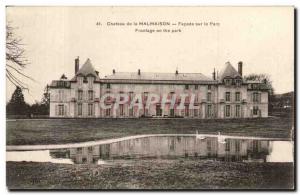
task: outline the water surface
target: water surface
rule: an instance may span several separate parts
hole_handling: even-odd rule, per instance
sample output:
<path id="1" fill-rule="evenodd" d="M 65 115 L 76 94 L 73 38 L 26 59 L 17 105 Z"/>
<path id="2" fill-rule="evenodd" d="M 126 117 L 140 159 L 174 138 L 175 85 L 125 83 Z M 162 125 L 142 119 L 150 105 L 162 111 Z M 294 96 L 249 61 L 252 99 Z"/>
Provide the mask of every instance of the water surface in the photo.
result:
<path id="1" fill-rule="evenodd" d="M 212 137 L 210 136 L 189 136 L 152 136 L 125 140 L 109 143 L 92 145 L 85 147 L 76 147 L 45 150 L 19 151 L 6 151 L 6 161 L 48 162 L 54 163 L 77 164 L 104 164 L 108 161 L 112 161 L 118 159 L 180 159 L 191 158 L 197 160 L 209 160 L 229 162 L 293 162 L 293 142 L 288 141 L 266 140 L 259 138 L 231 138 L 219 136 Z"/>

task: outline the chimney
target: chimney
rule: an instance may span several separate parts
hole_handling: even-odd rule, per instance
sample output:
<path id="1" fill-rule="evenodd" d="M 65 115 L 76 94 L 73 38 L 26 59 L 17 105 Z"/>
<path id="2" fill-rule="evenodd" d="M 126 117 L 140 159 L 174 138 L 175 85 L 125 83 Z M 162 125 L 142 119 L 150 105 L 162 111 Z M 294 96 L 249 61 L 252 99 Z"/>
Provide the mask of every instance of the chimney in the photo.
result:
<path id="1" fill-rule="evenodd" d="M 95 71 L 96 75 L 99 76 L 99 71 Z"/>
<path id="2" fill-rule="evenodd" d="M 112 72 L 113 72 L 114 75 L 115 73 L 115 69 L 114 68 Z"/>
<path id="3" fill-rule="evenodd" d="M 75 75 L 76 75 L 79 69 L 79 55 L 75 60 Z"/>
<path id="4" fill-rule="evenodd" d="M 178 70 L 176 70 L 175 74 L 178 75 Z"/>
<path id="5" fill-rule="evenodd" d="M 241 61 L 239 62 L 238 63 L 238 72 L 242 77 L 242 72 L 243 62 Z"/>
<path id="6" fill-rule="evenodd" d="M 139 68 L 138 71 L 138 75 L 141 75 L 141 72 Z"/>
<path id="7" fill-rule="evenodd" d="M 212 74 L 213 81 L 214 80 L 216 80 L 216 76 L 215 67 L 214 70 Z"/>

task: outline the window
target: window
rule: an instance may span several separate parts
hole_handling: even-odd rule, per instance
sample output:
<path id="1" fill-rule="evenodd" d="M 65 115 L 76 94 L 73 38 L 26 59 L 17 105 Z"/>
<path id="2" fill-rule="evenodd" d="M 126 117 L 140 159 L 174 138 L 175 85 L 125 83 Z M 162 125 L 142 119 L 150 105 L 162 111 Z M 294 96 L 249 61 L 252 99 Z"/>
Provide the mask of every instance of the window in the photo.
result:
<path id="1" fill-rule="evenodd" d="M 111 89 L 111 87 L 110 83 L 107 83 L 106 87 L 107 89 Z"/>
<path id="2" fill-rule="evenodd" d="M 162 114 L 162 110 L 160 105 L 156 105 L 156 116 L 161 116 Z"/>
<path id="3" fill-rule="evenodd" d="M 82 100 L 83 98 L 83 92 L 84 91 L 80 90 L 78 92 L 78 100 Z"/>
<path id="4" fill-rule="evenodd" d="M 235 95 L 235 101 L 240 101 L 240 92 L 236 92 Z"/>
<path id="5" fill-rule="evenodd" d="M 230 151 L 230 141 L 226 141 L 225 147 L 225 151 Z"/>
<path id="6" fill-rule="evenodd" d="M 59 114 L 59 116 L 63 116 L 64 114 L 64 105 L 60 105 L 58 106 L 59 110 L 58 116 Z"/>
<path id="7" fill-rule="evenodd" d="M 189 106 L 187 104 L 185 107 L 185 116 L 189 116 Z"/>
<path id="8" fill-rule="evenodd" d="M 207 95 L 207 101 L 210 102 L 211 100 L 211 92 L 208 92 Z"/>
<path id="9" fill-rule="evenodd" d="M 224 79 L 225 85 L 227 86 L 231 85 L 231 81 L 232 83 L 231 79 Z"/>
<path id="10" fill-rule="evenodd" d="M 88 77 L 88 84 L 89 88 L 93 87 L 94 77 Z"/>
<path id="11" fill-rule="evenodd" d="M 195 90 L 198 90 L 198 85 L 195 85 Z"/>
<path id="12" fill-rule="evenodd" d="M 93 149 L 94 148 L 90 146 L 89 148 L 88 146 L 88 152 L 92 153 Z"/>
<path id="13" fill-rule="evenodd" d="M 63 90 L 59 90 L 59 101 L 62 101 L 64 96 L 64 91 Z"/>
<path id="14" fill-rule="evenodd" d="M 129 92 L 129 100 L 132 100 L 133 98 L 133 92 Z"/>
<path id="15" fill-rule="evenodd" d="M 212 150 L 212 141 L 211 140 L 207 140 L 207 150 L 210 151 Z"/>
<path id="16" fill-rule="evenodd" d="M 225 110 L 225 115 L 226 117 L 230 117 L 230 105 L 226 105 Z"/>
<path id="17" fill-rule="evenodd" d="M 106 112 L 106 116 L 109 117 L 111 114 L 111 110 L 112 109 L 108 108 L 104 111 Z"/>
<path id="18" fill-rule="evenodd" d="M 130 108 L 129 111 L 129 116 L 131 116 L 132 118 L 133 114 L 133 108 Z"/>
<path id="19" fill-rule="evenodd" d="M 241 80 L 240 79 L 236 79 L 236 86 L 239 87 L 241 86 Z"/>
<path id="20" fill-rule="evenodd" d="M 208 85 L 208 90 L 211 90 L 211 85 Z"/>
<path id="21" fill-rule="evenodd" d="M 189 85 L 185 85 L 185 88 L 186 90 L 189 89 Z"/>
<path id="22" fill-rule="evenodd" d="M 81 77 L 77 77 L 77 79 L 79 86 L 82 86 L 83 84 L 83 77 L 79 76 Z"/>
<path id="23" fill-rule="evenodd" d="M 81 154 L 82 152 L 82 148 L 77 148 L 77 153 Z"/>
<path id="24" fill-rule="evenodd" d="M 124 116 L 124 106 L 125 105 L 121 104 L 119 106 L 120 110 L 119 108 L 120 112 L 120 116 Z"/>
<path id="25" fill-rule="evenodd" d="M 145 102 L 146 101 L 148 96 L 148 92 L 144 92 L 143 98 Z"/>
<path id="26" fill-rule="evenodd" d="M 194 117 L 197 117 L 198 115 L 198 109 L 194 109 Z"/>
<path id="27" fill-rule="evenodd" d="M 78 104 L 78 116 L 82 116 L 82 104 L 80 104 L 82 103 Z"/>
<path id="28" fill-rule="evenodd" d="M 259 102 L 259 93 L 258 92 L 254 92 L 253 95 L 253 102 Z"/>
<path id="29" fill-rule="evenodd" d="M 236 105 L 236 109 L 235 112 L 236 110 L 235 115 L 236 117 L 240 117 L 240 105 Z"/>
<path id="30" fill-rule="evenodd" d="M 240 140 L 235 140 L 235 148 L 236 152 L 239 152 L 240 150 Z"/>
<path id="31" fill-rule="evenodd" d="M 225 101 L 228 101 L 229 102 L 231 98 L 230 97 L 230 92 L 226 92 L 225 97 Z"/>
<path id="32" fill-rule="evenodd" d="M 89 100 L 93 100 L 93 91 L 91 90 L 88 91 L 88 96 Z"/>
<path id="33" fill-rule="evenodd" d="M 207 116 L 210 117 L 212 116 L 212 107 L 213 106 L 209 105 L 207 107 Z"/>
<path id="34" fill-rule="evenodd" d="M 144 107 L 144 116 L 148 116 L 148 109 Z"/>
<path id="35" fill-rule="evenodd" d="M 175 116 L 174 109 L 170 109 L 170 116 L 173 117 Z"/>
<path id="36" fill-rule="evenodd" d="M 92 116 L 93 114 L 93 104 L 88 104 L 88 116 Z"/>
<path id="37" fill-rule="evenodd" d="M 259 106 L 254 106 L 253 109 L 253 115 L 258 115 L 259 108 L 257 107 Z"/>

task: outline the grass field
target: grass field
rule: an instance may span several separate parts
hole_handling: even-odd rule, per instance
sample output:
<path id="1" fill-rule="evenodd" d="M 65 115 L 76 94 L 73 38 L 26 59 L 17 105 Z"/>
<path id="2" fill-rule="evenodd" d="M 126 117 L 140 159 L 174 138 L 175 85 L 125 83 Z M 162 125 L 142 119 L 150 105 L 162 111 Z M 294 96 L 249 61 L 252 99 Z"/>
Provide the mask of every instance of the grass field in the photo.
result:
<path id="1" fill-rule="evenodd" d="M 7 186 L 11 189 L 292 189 L 294 185 L 293 182 L 294 177 L 293 173 L 293 163 L 228 163 L 204 160 L 203 161 L 187 160 L 167 160 L 158 159 L 154 160 L 148 160 L 128 161 L 115 162 L 114 165 L 71 165 L 43 163 L 27 163 L 7 162 Z"/>
<path id="2" fill-rule="evenodd" d="M 7 120 L 6 124 L 7 126 L 6 132 L 7 136 L 7 145 L 50 144 L 67 143 L 89 141 L 127 136 L 131 135 L 146 134 L 162 134 L 183 133 L 194 134 L 197 129 L 199 133 L 215 133 L 220 132 L 224 134 L 233 135 L 254 136 L 280 138 L 290 138 L 293 122 L 291 118 L 265 118 L 263 119 L 250 119 L 222 120 L 180 119 L 61 119 L 17 120 L 15 121 Z"/>

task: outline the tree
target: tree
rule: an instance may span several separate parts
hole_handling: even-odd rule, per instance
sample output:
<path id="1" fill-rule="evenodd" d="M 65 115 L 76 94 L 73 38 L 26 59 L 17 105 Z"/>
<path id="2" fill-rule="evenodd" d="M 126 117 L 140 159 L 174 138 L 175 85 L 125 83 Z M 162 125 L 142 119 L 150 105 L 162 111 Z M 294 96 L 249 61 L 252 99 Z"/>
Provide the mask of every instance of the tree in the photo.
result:
<path id="1" fill-rule="evenodd" d="M 29 105 L 25 103 L 24 96 L 21 88 L 17 86 L 16 89 L 12 95 L 10 102 L 8 103 L 6 108 L 7 110 L 7 114 L 12 115 L 24 115 L 29 113 Z"/>
<path id="2" fill-rule="evenodd" d="M 25 77 L 27 79 L 33 80 L 33 79 L 25 74 L 24 74 L 23 70 L 28 64 L 28 62 L 24 54 L 25 53 L 25 49 L 23 48 L 22 39 L 17 37 L 16 36 L 14 32 L 14 28 L 12 28 L 8 23 L 6 26 L 6 78 L 14 85 L 19 88 L 28 90 L 27 84 L 20 80 Z"/>
<path id="3" fill-rule="evenodd" d="M 47 85 L 44 90 L 43 96 L 41 102 L 39 112 L 42 115 L 49 115 L 50 103 L 50 99 L 49 86 Z"/>
<path id="4" fill-rule="evenodd" d="M 266 85 L 267 86 L 269 95 L 272 96 L 274 93 L 274 89 L 272 83 L 272 82 L 269 75 L 265 74 L 252 74 L 244 76 L 244 80 L 247 81 L 255 81 L 264 82 Z"/>

